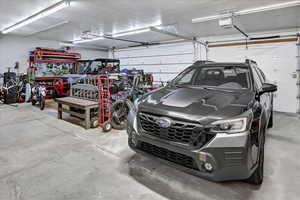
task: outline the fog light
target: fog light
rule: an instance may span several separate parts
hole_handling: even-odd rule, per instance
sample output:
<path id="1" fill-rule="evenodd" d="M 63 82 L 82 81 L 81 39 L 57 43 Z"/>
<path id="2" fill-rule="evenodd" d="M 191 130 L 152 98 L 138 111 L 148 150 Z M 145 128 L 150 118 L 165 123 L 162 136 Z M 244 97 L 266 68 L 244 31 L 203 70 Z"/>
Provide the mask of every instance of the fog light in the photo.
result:
<path id="1" fill-rule="evenodd" d="M 204 166 L 207 171 L 212 171 L 213 167 L 210 163 L 205 163 Z"/>

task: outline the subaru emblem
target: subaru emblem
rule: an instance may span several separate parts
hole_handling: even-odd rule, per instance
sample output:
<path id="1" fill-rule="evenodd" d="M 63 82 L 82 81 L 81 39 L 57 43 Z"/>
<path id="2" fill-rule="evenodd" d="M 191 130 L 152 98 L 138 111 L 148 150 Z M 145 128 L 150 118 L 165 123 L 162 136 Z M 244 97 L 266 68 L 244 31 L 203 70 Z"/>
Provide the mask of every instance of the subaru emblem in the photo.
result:
<path id="1" fill-rule="evenodd" d="M 156 120 L 156 122 L 159 126 L 163 128 L 167 128 L 171 126 L 172 123 L 170 119 L 166 118 L 160 118 Z"/>

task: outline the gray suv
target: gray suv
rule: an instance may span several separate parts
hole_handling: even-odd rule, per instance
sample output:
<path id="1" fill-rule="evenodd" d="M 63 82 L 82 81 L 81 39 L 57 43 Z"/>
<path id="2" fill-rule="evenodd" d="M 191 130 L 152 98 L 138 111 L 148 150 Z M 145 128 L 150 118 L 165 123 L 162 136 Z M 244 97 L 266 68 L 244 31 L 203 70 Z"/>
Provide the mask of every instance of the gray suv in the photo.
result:
<path id="1" fill-rule="evenodd" d="M 134 106 L 128 117 L 128 125 L 127 129 L 129 146 L 137 152 L 154 156 L 185 171 L 213 181 L 240 180 L 247 180 L 251 183 L 259 185 L 263 180 L 264 152 L 265 135 L 266 129 L 273 126 L 273 92 L 277 91 L 277 87 L 267 82 L 265 76 L 254 61 L 247 59 L 245 63 L 219 63 L 203 61 L 199 61 L 187 68 L 165 87 L 150 92 L 135 101 Z"/>

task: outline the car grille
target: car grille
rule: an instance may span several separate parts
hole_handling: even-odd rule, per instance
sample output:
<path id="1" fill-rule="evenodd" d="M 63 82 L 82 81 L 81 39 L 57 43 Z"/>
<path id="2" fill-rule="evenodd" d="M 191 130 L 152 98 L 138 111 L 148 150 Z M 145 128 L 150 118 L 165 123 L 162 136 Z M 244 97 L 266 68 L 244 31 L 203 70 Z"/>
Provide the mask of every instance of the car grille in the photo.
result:
<path id="1" fill-rule="evenodd" d="M 194 146 L 201 146 L 206 143 L 206 142 L 212 138 L 212 135 L 202 134 L 204 132 L 202 127 L 198 124 L 181 121 L 176 120 L 172 120 L 172 122 L 171 126 L 167 128 L 163 128 L 158 125 L 156 121 L 162 117 L 146 113 L 139 113 L 139 122 L 141 126 L 145 133 L 156 137 L 170 141 L 193 145 Z"/>
<path id="2" fill-rule="evenodd" d="M 195 162 L 192 157 L 187 156 L 182 154 L 171 151 L 167 149 L 150 144 L 145 142 L 141 142 L 140 149 L 141 150 L 150 154 L 169 161 L 179 164 L 188 168 L 198 170 L 198 168 Z"/>

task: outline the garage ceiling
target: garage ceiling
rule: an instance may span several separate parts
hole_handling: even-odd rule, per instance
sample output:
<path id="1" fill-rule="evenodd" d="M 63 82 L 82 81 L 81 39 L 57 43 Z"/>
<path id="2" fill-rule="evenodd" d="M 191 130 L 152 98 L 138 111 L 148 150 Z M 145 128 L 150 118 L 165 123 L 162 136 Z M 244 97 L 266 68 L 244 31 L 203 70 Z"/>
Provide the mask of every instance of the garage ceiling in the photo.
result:
<path id="1" fill-rule="evenodd" d="M 233 29 L 223 29 L 219 27 L 217 21 L 211 21 L 202 23 L 192 24 L 192 19 L 217 14 L 225 10 L 238 10 L 285 2 L 284 0 L 254 0 L 250 1 L 242 0 L 238 1 L 234 0 L 153 0 L 100 0 L 72 0 L 71 7 L 61 10 L 50 16 L 41 19 L 11 33 L 12 34 L 35 37 L 42 39 L 61 41 L 71 41 L 79 37 L 83 31 L 89 30 L 96 34 L 118 32 L 161 24 L 166 25 L 173 24 L 176 30 L 173 31 L 186 36 L 208 36 L 232 34 L 238 33 Z M 280 29 L 284 29 L 300 27 L 300 6 L 297 7 L 287 8 L 259 13 L 246 15 L 238 17 L 238 21 L 246 32 L 264 31 Z M 0 30 L 43 9 L 61 0 L 0 0 Z M 157 33 L 151 32 L 128 36 L 125 39 L 132 39 L 145 42 L 149 42 L 169 40 L 174 38 Z M 106 39 L 87 43 L 88 44 L 107 47 L 115 46 L 119 47 L 135 45 L 131 43 L 116 41 Z"/>

